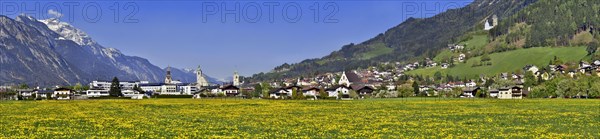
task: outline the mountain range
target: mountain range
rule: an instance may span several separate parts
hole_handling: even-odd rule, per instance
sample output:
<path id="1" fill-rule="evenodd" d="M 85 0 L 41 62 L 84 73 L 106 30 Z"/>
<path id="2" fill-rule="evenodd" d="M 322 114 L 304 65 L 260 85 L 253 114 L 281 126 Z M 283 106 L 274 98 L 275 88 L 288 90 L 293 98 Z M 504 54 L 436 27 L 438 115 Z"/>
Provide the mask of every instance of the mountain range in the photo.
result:
<path id="1" fill-rule="evenodd" d="M 117 76 L 120 80 L 135 81 L 140 80 L 154 82 L 163 82 L 166 72 L 166 68 L 161 68 L 152 64 L 146 59 L 135 56 L 129 56 L 122 53 L 117 49 L 104 47 L 94 40 L 83 31 L 67 23 L 54 18 L 43 20 L 38 20 L 30 16 L 21 15 L 13 19 L 6 16 L 0 15 L 0 85 L 25 83 L 33 85 L 45 86 L 60 85 L 71 85 L 75 83 L 80 83 L 85 84 L 93 80 L 109 80 Z M 179 80 L 183 82 L 196 82 L 196 77 L 193 71 L 171 68 L 174 80 Z M 215 79 L 205 75 L 210 82 L 215 83 L 220 82 Z"/>

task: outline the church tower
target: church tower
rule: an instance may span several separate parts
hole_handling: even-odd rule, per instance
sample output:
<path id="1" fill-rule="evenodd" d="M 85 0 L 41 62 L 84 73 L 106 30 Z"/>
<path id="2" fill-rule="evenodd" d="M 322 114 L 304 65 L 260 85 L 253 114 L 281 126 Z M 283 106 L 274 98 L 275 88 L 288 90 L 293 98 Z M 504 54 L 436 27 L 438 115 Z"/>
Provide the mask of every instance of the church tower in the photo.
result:
<path id="1" fill-rule="evenodd" d="M 198 66 L 196 71 L 197 81 L 196 87 L 199 88 L 203 87 L 208 86 L 208 82 L 204 77 L 201 69 L 200 66 Z"/>
<path id="2" fill-rule="evenodd" d="M 166 75 L 164 83 L 167 84 L 172 84 L 172 78 L 170 68 L 170 66 L 167 68 Z"/>
<path id="3" fill-rule="evenodd" d="M 233 77 L 233 86 L 239 86 L 240 85 L 240 81 L 239 76 L 237 71 L 235 71 Z"/>
<path id="4" fill-rule="evenodd" d="M 346 75 L 345 71 L 344 70 L 338 82 L 338 85 L 342 85 L 349 86 L 350 84 L 350 83 L 347 76 Z"/>

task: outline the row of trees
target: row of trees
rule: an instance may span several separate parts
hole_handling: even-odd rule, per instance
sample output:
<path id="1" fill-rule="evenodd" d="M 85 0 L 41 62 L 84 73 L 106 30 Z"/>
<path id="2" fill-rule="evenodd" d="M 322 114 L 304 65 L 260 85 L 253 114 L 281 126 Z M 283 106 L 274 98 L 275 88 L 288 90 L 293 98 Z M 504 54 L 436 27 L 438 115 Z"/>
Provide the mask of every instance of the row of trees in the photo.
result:
<path id="1" fill-rule="evenodd" d="M 559 77 L 552 79 L 532 88 L 530 97 L 537 98 L 568 98 L 591 97 L 593 98 L 600 97 L 600 79 L 596 77 L 592 76 L 577 76 L 576 78 L 572 78 L 563 76 L 559 76 Z"/>

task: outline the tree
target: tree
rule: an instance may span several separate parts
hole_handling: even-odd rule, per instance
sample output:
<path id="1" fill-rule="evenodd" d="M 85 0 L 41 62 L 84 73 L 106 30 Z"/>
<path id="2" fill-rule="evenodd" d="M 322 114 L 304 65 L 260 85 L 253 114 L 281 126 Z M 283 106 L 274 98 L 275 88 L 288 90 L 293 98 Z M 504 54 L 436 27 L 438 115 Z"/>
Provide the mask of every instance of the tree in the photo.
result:
<path id="1" fill-rule="evenodd" d="M 319 97 L 322 99 L 330 97 L 329 96 L 329 95 L 324 89 L 320 89 L 319 92 Z"/>
<path id="2" fill-rule="evenodd" d="M 516 83 L 511 80 L 498 79 L 500 80 L 496 80 L 491 86 L 491 88 L 495 88 L 498 89 L 503 87 L 507 87 L 515 85 L 515 84 Z"/>
<path id="3" fill-rule="evenodd" d="M 116 77 L 114 77 L 111 84 L 109 91 L 110 96 L 122 96 L 122 95 L 119 79 Z"/>
<path id="4" fill-rule="evenodd" d="M 462 93 L 463 88 L 453 88 L 451 92 L 450 90 L 450 96 L 453 97 L 457 97 L 461 95 Z"/>
<path id="5" fill-rule="evenodd" d="M 419 92 L 419 88 L 420 88 L 418 83 L 415 81 L 414 81 L 412 85 L 414 94 L 417 95 L 418 95 L 420 91 Z"/>
<path id="6" fill-rule="evenodd" d="M 406 97 L 413 96 L 414 94 L 413 90 L 410 86 L 406 85 L 402 85 L 398 87 L 397 90 L 398 93 L 400 97 Z"/>
<path id="7" fill-rule="evenodd" d="M 442 73 L 440 71 L 436 71 L 434 74 L 434 80 L 440 82 L 441 82 L 441 81 L 443 77 Z"/>
<path id="8" fill-rule="evenodd" d="M 244 89 L 241 89 L 241 93 L 244 98 L 252 98 L 252 96 L 253 92 L 248 91 Z"/>
<path id="9" fill-rule="evenodd" d="M 254 87 L 254 91 L 252 95 L 254 97 L 260 97 L 258 96 L 262 95 L 263 89 L 262 91 L 262 87 L 260 83 L 257 83 Z"/>
<path id="10" fill-rule="evenodd" d="M 20 84 L 18 88 L 21 89 L 28 89 L 29 88 L 28 84 L 22 83 L 24 84 Z"/>
<path id="11" fill-rule="evenodd" d="M 136 84 L 136 86 L 135 84 L 133 90 L 137 91 L 142 94 L 143 94 L 147 93 L 140 87 Z"/>
<path id="12" fill-rule="evenodd" d="M 599 97 L 600 95 L 600 82 L 598 82 L 596 78 L 595 80 L 597 81 L 592 81 L 590 83 L 591 86 L 588 93 L 588 97 Z"/>
<path id="13" fill-rule="evenodd" d="M 359 96 L 355 90 L 350 90 L 349 93 L 349 97 L 353 99 L 358 99 L 359 97 Z"/>
<path id="14" fill-rule="evenodd" d="M 293 89 L 292 87 L 292 98 L 295 99 L 303 99 L 305 98 L 301 91 L 294 87 Z"/>
<path id="15" fill-rule="evenodd" d="M 80 91 L 84 90 L 83 89 L 82 84 L 81 83 L 77 83 L 75 84 L 77 85 L 73 86 L 73 90 Z"/>
<path id="16" fill-rule="evenodd" d="M 535 79 L 535 75 L 532 73 L 534 72 L 526 71 L 525 75 L 525 79 L 524 86 L 525 88 L 532 87 L 538 84 L 537 80 Z"/>
<path id="17" fill-rule="evenodd" d="M 590 55 L 594 54 L 597 50 L 600 44 L 600 43 L 597 42 L 599 41 L 593 41 L 589 43 L 586 49 L 586 50 L 588 53 L 588 55 Z"/>
<path id="18" fill-rule="evenodd" d="M 263 83 L 261 84 L 262 88 L 262 92 L 263 98 L 269 98 L 270 95 L 268 94 L 271 92 L 269 92 L 272 88 L 270 84 L 266 83 Z"/>

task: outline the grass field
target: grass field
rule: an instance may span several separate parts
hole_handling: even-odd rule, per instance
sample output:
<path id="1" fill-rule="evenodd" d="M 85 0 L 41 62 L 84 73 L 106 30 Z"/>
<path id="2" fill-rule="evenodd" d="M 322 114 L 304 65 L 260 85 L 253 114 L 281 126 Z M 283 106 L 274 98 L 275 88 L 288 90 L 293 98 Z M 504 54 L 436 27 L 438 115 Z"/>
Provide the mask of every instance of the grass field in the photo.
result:
<path id="1" fill-rule="evenodd" d="M 527 65 L 535 65 L 539 67 L 545 66 L 556 56 L 562 60 L 568 62 L 577 62 L 585 58 L 587 53 L 584 47 L 539 47 L 535 48 L 521 49 L 506 52 L 490 54 L 492 65 L 490 66 L 486 66 L 472 67 L 473 63 L 480 61 L 480 57 L 469 58 L 466 63 L 457 63 L 455 67 L 447 69 L 441 69 L 440 67 L 420 69 L 407 72 L 410 75 L 416 75 L 433 76 L 435 72 L 439 71 L 444 74 L 449 74 L 453 76 L 466 77 L 470 78 L 477 77 L 482 74 L 487 75 L 496 75 L 503 72 L 514 72 L 517 70 L 521 69 Z"/>
<path id="2" fill-rule="evenodd" d="M 536 100 L 473 100 L 469 99 L 437 100 L 432 99 L 422 100 L 417 98 L 405 100 L 401 99 L 385 99 L 342 101 L 286 101 L 264 100 L 202 100 L 180 99 L 126 100 L 46 101 L 16 101 L 0 102 L 0 138 L 67 138 L 106 137 L 131 138 L 171 138 L 175 137 L 192 138 L 292 138 L 437 138 L 441 137 L 466 138 L 600 138 L 600 100 L 574 100 L 558 99 Z"/>

